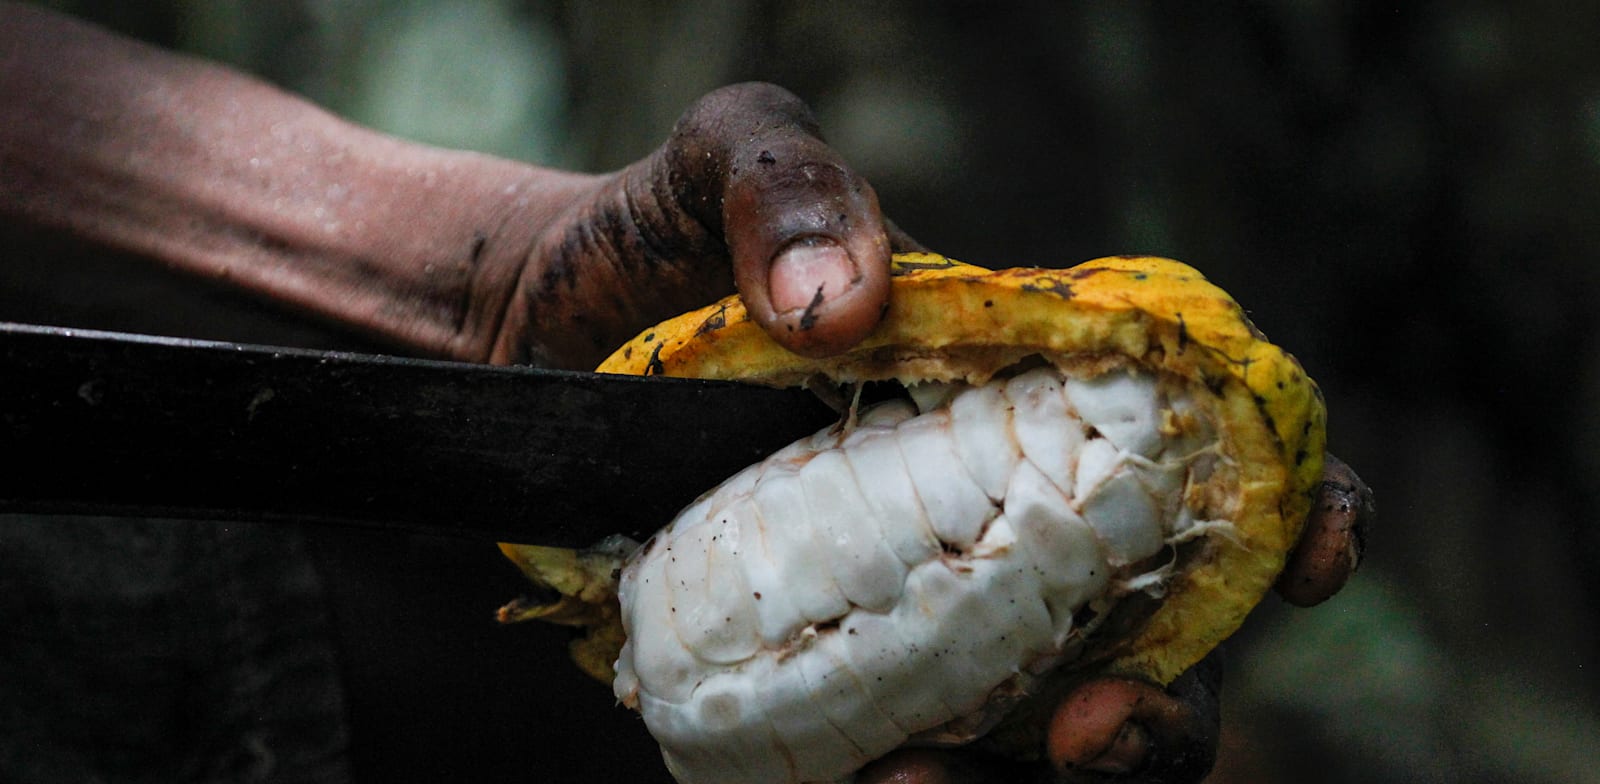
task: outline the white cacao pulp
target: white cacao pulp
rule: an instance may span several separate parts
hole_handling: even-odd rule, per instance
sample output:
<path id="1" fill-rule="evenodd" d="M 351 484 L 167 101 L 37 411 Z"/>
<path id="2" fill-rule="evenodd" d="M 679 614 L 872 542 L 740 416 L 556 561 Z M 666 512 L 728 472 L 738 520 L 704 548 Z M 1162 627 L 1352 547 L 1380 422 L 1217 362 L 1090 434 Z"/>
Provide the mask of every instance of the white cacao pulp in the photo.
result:
<path id="1" fill-rule="evenodd" d="M 620 595 L 628 641 L 617 664 L 616 694 L 641 712 L 674 775 L 684 783 L 838 781 L 909 740 L 967 739 L 993 723 L 997 695 L 1024 692 L 1041 674 L 1070 659 L 1117 598 L 1137 590 L 1159 595 L 1177 543 L 1228 527 L 1226 510 L 1206 507 L 1204 488 L 1222 464 L 1208 418 L 1181 385 L 1126 367 L 1081 377 L 1049 366 L 982 384 L 915 385 L 911 401 L 895 400 L 863 411 L 854 427 L 826 429 L 747 469 L 700 498 L 634 556 L 622 574 Z"/>

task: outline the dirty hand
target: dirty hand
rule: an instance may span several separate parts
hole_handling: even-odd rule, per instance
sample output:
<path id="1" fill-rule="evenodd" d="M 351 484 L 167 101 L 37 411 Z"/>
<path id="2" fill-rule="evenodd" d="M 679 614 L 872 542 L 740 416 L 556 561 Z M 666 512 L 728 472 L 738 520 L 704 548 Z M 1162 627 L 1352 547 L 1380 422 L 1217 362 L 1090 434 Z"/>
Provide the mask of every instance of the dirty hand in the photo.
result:
<path id="1" fill-rule="evenodd" d="M 593 180 L 564 215 L 542 231 L 516 286 L 490 360 L 590 368 L 641 329 L 670 316 L 709 303 L 737 288 L 754 318 L 782 344 L 800 354 L 823 355 L 848 349 L 876 325 L 888 301 L 890 252 L 918 248 L 883 219 L 874 191 L 821 140 L 815 122 L 801 100 L 773 85 L 741 83 L 706 95 L 683 115 L 667 142 L 653 154 L 617 173 Z"/>
<path id="2" fill-rule="evenodd" d="M 1047 733 L 1046 763 L 1030 767 L 1012 762 L 987 759 L 957 750 L 905 749 L 876 762 L 857 776 L 860 784 L 978 784 L 982 782 L 1051 781 L 1078 784 L 1101 782 L 1135 782 L 1145 784 L 1193 784 L 1204 779 L 1215 760 L 1220 718 L 1221 657 L 1214 653 L 1163 689 L 1147 682 L 1111 677 L 1092 678 L 1072 688 L 1056 706 Z M 1371 491 L 1347 465 L 1329 454 L 1321 485 L 1299 543 L 1275 589 L 1285 600 L 1300 606 L 1313 606 L 1337 592 L 1358 565 L 1374 507 Z"/>
<path id="3" fill-rule="evenodd" d="M 771 84 L 741 84 L 717 90 L 690 107 L 660 149 L 617 173 L 591 176 L 413 143 L 355 125 L 249 76 L 142 44 L 43 9 L 0 2 L 0 104 L 16 122 L 0 123 L 0 169 L 27 175 L 0 178 L 0 228 L 29 238 L 64 235 L 99 252 L 104 248 L 315 314 L 409 349 L 459 359 L 591 368 L 640 329 L 738 290 L 756 320 L 788 348 L 814 356 L 852 347 L 876 324 L 887 301 L 890 250 L 917 249 L 884 222 L 874 191 L 825 144 L 802 101 Z"/>

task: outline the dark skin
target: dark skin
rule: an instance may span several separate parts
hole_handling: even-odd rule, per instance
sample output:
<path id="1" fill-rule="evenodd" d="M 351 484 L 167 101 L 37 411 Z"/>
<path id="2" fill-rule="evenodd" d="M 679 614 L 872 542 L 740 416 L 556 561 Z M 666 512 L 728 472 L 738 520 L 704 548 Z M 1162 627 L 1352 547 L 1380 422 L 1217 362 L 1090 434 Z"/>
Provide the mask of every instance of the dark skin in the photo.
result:
<path id="1" fill-rule="evenodd" d="M 887 306 L 889 253 L 921 248 L 883 218 L 874 192 L 825 142 L 804 103 L 775 86 L 745 83 L 713 92 L 687 111 L 661 149 L 619 172 L 595 177 L 412 144 L 357 127 L 250 77 L 148 47 L 31 7 L 0 2 L 0 105 L 8 108 L 0 134 L 0 226 L 13 235 L 59 236 L 147 260 L 200 281 L 241 289 L 353 328 L 405 351 L 464 360 L 586 368 L 647 325 L 737 290 L 759 323 L 788 349 L 816 357 L 848 349 L 873 329 Z M 905 750 L 877 762 L 862 774 L 865 782 L 1090 781 L 1195 782 L 1209 770 L 1217 742 L 1218 667 L 1210 659 L 1166 689 L 1131 680 L 1095 678 L 1065 689 L 1050 724 L 1044 762 L 1030 769 L 957 751 Z M 1333 461 L 1299 548 L 1278 588 L 1287 600 L 1308 606 L 1333 595 L 1355 568 L 1372 496 L 1344 464 Z"/>

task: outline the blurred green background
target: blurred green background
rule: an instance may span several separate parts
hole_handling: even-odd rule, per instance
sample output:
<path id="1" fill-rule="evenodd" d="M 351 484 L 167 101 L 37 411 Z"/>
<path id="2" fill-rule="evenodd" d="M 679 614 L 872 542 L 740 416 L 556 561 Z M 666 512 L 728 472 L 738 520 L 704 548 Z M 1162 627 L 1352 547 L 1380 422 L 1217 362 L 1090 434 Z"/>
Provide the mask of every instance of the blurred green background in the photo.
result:
<path id="1" fill-rule="evenodd" d="M 758 78 L 787 86 L 814 106 L 830 139 L 876 186 L 888 214 L 930 248 L 979 264 L 1060 266 L 1111 253 L 1161 253 L 1191 262 L 1248 306 L 1258 326 L 1299 357 L 1328 395 L 1331 447 L 1375 486 L 1381 511 L 1366 567 L 1346 592 L 1312 612 L 1268 604 L 1230 648 L 1227 735 L 1215 782 L 1433 781 L 1600 782 L 1600 528 L 1592 524 L 1600 494 L 1600 345 L 1592 322 L 1600 281 L 1600 4 L 1457 2 L 976 3 L 852 2 L 569 2 L 353 0 L 82 2 L 49 4 L 144 39 L 229 63 L 301 93 L 341 114 L 404 137 L 574 169 L 611 170 L 648 153 L 695 97 L 721 84 Z M 542 760 L 561 756 L 539 698 L 529 695 L 527 744 L 515 750 L 536 781 Z M 577 768 L 611 779 L 611 759 Z"/>

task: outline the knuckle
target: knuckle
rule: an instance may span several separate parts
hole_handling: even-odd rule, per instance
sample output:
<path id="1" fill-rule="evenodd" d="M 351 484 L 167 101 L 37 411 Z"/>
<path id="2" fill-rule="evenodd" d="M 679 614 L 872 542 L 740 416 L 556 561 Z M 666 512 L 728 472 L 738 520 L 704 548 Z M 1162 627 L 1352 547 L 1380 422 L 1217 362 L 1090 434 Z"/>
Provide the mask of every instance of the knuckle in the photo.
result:
<path id="1" fill-rule="evenodd" d="M 806 103 L 791 92 L 774 84 L 759 82 L 747 82 L 722 87 L 706 94 L 689 107 L 681 117 L 675 132 L 675 136 L 719 136 L 731 140 L 745 138 L 763 129 L 798 126 L 814 134 L 816 130 L 815 121 Z"/>

